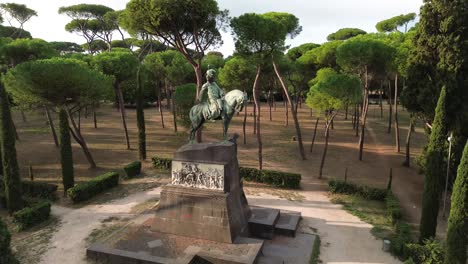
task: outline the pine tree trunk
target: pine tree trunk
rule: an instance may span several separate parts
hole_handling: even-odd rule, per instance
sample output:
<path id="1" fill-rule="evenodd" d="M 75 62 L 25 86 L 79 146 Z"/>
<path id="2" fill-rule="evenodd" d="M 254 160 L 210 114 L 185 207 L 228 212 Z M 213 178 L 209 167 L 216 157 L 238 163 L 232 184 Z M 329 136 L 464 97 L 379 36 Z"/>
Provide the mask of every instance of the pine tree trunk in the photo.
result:
<path id="1" fill-rule="evenodd" d="M 395 75 L 395 87 L 394 104 L 394 108 L 395 114 L 394 112 L 395 131 L 396 152 L 400 152 L 400 146 L 399 133 L 398 114 L 398 75 Z"/>
<path id="2" fill-rule="evenodd" d="M 271 94 L 271 89 L 270 89 L 268 98 L 269 110 L 269 118 L 271 122 L 272 120 L 272 109 Z"/>
<path id="3" fill-rule="evenodd" d="M 178 130 L 177 126 L 176 109 L 176 103 L 174 98 L 172 98 L 172 112 L 173 116 L 174 132 L 176 132 L 177 134 Z"/>
<path id="4" fill-rule="evenodd" d="M 306 160 L 306 157 L 304 149 L 300 127 L 297 115 L 297 111 L 295 111 L 295 110 L 287 90 L 287 88 L 280 74 L 275 62 L 273 60 L 273 64 L 275 72 L 280 82 L 289 103 L 290 103 L 291 107 L 291 111 L 293 118 L 295 126 L 297 139 L 299 150 L 302 160 Z"/>
<path id="5" fill-rule="evenodd" d="M 286 120 L 285 121 L 285 126 L 287 127 L 289 124 L 289 113 L 288 102 L 289 101 L 285 100 L 285 96 L 283 96 L 285 111 Z"/>
<path id="6" fill-rule="evenodd" d="M 262 142 L 260 126 L 260 102 L 258 92 L 258 85 L 259 79 L 261 72 L 261 67 L 257 65 L 257 71 L 256 76 L 253 87 L 253 94 L 255 106 L 257 110 L 256 123 L 256 131 L 258 147 L 258 154 L 259 170 L 263 170 L 262 157 Z"/>
<path id="7" fill-rule="evenodd" d="M 319 118 L 317 118 L 315 124 L 313 136 L 311 143 L 310 150 L 311 154 L 313 151 L 313 149 L 315 141 L 316 136 L 317 128 L 319 122 Z"/>
<path id="8" fill-rule="evenodd" d="M 23 110 L 19 111 L 21 112 L 22 120 L 24 123 L 28 123 L 27 122 L 26 116 Z"/>
<path id="9" fill-rule="evenodd" d="M 73 118 L 73 116 L 69 109 L 65 109 L 68 116 L 70 122 L 72 126 L 69 129 L 72 135 L 76 142 L 80 145 L 87 160 L 91 168 L 93 169 L 97 167 L 95 162 L 90 152 L 85 140 L 81 134 L 80 130 L 78 130 L 78 128 Z"/>
<path id="10" fill-rule="evenodd" d="M 323 170 L 325 162 L 325 160 L 328 148 L 329 138 L 329 133 L 331 122 L 332 122 L 334 117 L 337 114 L 334 114 L 330 119 L 329 121 L 327 117 L 325 132 L 325 143 L 323 152 L 321 160 L 319 172 L 319 177 L 317 178 L 321 179 L 323 175 Z"/>
<path id="11" fill-rule="evenodd" d="M 131 149 L 130 144 L 127 126 L 126 121 L 126 116 L 125 112 L 124 101 L 122 91 L 120 87 L 120 84 L 116 82 L 115 85 L 115 90 L 117 94 L 119 102 L 119 108 L 121 116 L 122 125 L 123 125 L 126 144 L 127 149 Z"/>
<path id="12" fill-rule="evenodd" d="M 44 106 L 45 111 L 46 115 L 49 125 L 53 138 L 54 142 L 54 144 L 57 146 L 55 147 L 59 147 L 59 143 L 57 137 L 57 136 L 53 122 L 53 121 L 50 114 L 49 110 L 47 106 Z"/>
<path id="13" fill-rule="evenodd" d="M 349 103 L 346 103 L 345 112 L 345 120 L 348 120 L 348 113 Z"/>
<path id="14" fill-rule="evenodd" d="M 253 122 L 254 120 L 253 125 L 254 125 L 253 134 L 256 135 L 257 133 L 257 118 L 256 120 L 257 107 L 254 101 L 253 109 L 254 107 L 253 112 Z"/>
<path id="15" fill-rule="evenodd" d="M 74 186 L 74 178 L 73 155 L 70 134 L 68 116 L 66 111 L 62 108 L 59 113 L 60 135 L 60 152 L 62 172 L 62 178 L 64 189 L 64 194 L 66 197 L 68 189 Z"/>
<path id="16" fill-rule="evenodd" d="M 356 107 L 356 111 L 355 128 L 355 136 L 357 137 L 359 136 L 359 132 L 360 116 L 360 110 L 359 103 Z"/>
<path id="17" fill-rule="evenodd" d="M 138 135 L 139 157 L 140 161 L 146 160 L 147 155 L 146 148 L 146 132 L 144 112 L 144 105 L 143 94 L 141 86 L 141 78 L 140 74 L 141 66 L 141 61 L 138 67 L 136 79 L 137 83 L 137 100 L 136 105 L 137 109 L 136 110 L 137 119 Z"/>
<path id="18" fill-rule="evenodd" d="M 165 128 L 164 119 L 163 111 L 162 109 L 161 102 L 161 98 L 159 93 L 157 96 L 158 108 L 158 110 L 160 114 L 162 128 Z"/>
<path id="19" fill-rule="evenodd" d="M 413 124 L 412 116 L 410 116 L 410 124 L 408 130 L 408 132 L 406 140 L 406 148 L 405 161 L 403 164 L 404 166 L 409 167 L 410 167 L 410 141 L 412 132 Z"/>
<path id="20" fill-rule="evenodd" d="M 391 94 L 392 94 L 390 81 L 389 80 L 388 87 L 388 91 L 389 97 L 388 101 L 389 105 L 389 113 L 388 126 L 387 133 L 391 133 L 392 121 L 392 99 Z"/>
<path id="21" fill-rule="evenodd" d="M 3 155 L 1 155 L 2 171 L 4 183 L 4 191 L 6 202 L 6 206 L 10 212 L 14 212 L 23 208 L 24 203 L 22 199 L 21 188 L 21 182 L 18 163 L 17 159 L 15 134 L 8 97 L 1 81 L 0 82 L 0 149 Z"/>
<path id="22" fill-rule="evenodd" d="M 245 145 L 247 141 L 246 136 L 246 124 L 248 112 L 247 114 L 248 103 L 246 106 L 245 104 L 244 110 L 243 127 L 243 142 Z"/>
<path id="23" fill-rule="evenodd" d="M 166 95 L 167 106 L 166 106 L 168 110 L 172 110 L 171 101 L 171 93 L 168 86 L 167 81 L 166 79 L 165 83 L 165 87 Z"/>
<path id="24" fill-rule="evenodd" d="M 383 118 L 383 104 L 382 100 L 383 102 L 382 95 L 383 91 L 381 90 L 379 90 L 379 98 L 380 114 L 380 118 Z"/>
<path id="25" fill-rule="evenodd" d="M 359 160 L 362 161 L 364 144 L 365 136 L 365 127 L 369 104 L 369 98 L 368 75 L 367 68 L 366 66 L 365 77 L 365 88 L 362 113 L 361 131 L 359 141 Z"/>
<path id="26" fill-rule="evenodd" d="M 93 103 L 92 108 L 93 114 L 93 118 L 94 128 L 96 129 L 98 128 L 97 123 L 97 118 L 96 109 L 96 105 L 97 104 Z"/>

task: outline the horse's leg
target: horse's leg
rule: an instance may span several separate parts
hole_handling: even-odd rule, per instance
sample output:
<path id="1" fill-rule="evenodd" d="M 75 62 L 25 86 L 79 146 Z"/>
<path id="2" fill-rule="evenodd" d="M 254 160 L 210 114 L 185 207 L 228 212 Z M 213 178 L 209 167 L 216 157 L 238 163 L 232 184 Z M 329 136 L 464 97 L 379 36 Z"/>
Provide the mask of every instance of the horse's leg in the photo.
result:
<path id="1" fill-rule="evenodd" d="M 205 121 L 203 117 L 200 117 L 202 118 L 196 120 L 197 123 L 196 123 L 192 121 L 192 126 L 191 130 L 190 141 L 193 142 L 195 138 L 196 132 L 204 123 Z"/>
<path id="2" fill-rule="evenodd" d="M 223 128 L 224 126 L 223 133 L 224 139 L 226 142 L 227 138 L 227 133 L 230 121 L 231 118 L 226 114 L 224 114 L 223 117 Z"/>

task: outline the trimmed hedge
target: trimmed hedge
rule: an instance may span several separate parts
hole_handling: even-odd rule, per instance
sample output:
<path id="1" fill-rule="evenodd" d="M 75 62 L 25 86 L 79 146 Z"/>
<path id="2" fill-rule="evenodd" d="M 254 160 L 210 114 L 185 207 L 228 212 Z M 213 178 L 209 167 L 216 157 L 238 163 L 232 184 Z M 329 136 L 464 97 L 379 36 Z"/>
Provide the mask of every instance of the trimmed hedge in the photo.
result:
<path id="1" fill-rule="evenodd" d="M 387 190 L 385 189 L 376 188 L 365 186 L 361 186 L 351 183 L 346 182 L 341 180 L 330 180 L 328 183 L 329 187 L 329 191 L 333 193 L 340 193 L 344 194 L 357 195 L 370 200 L 385 201 L 387 194 Z"/>
<path id="2" fill-rule="evenodd" d="M 239 167 L 239 173 L 241 177 L 248 181 L 252 181 L 262 183 L 270 184 L 276 187 L 296 189 L 300 188 L 301 174 L 283 172 L 268 170 L 263 170 L 261 171 L 257 169 L 253 168 Z"/>
<path id="3" fill-rule="evenodd" d="M 98 176 L 89 181 L 82 183 L 76 185 L 68 190 L 67 193 L 70 198 L 75 203 L 89 199 L 107 189 L 117 186 L 119 182 L 119 174 L 115 172 L 108 172 L 108 173 Z"/>
<path id="4" fill-rule="evenodd" d="M 42 222 L 48 219 L 50 215 L 51 209 L 51 205 L 49 201 L 44 200 L 37 203 L 30 207 L 26 207 L 14 213 L 13 214 L 13 221 L 18 227 L 19 231 L 26 229 Z"/>
<path id="5" fill-rule="evenodd" d="M 0 219 L 0 263 L 4 263 L 13 264 L 19 263 L 12 254 L 11 251 L 10 244 L 11 240 L 11 236 L 9 232 L 5 223 Z"/>
<path id="6" fill-rule="evenodd" d="M 389 191 L 385 199 L 386 201 L 386 205 L 387 215 L 390 219 L 391 223 L 394 225 L 403 217 L 402 212 L 399 201 L 394 194 L 390 191 Z"/>
<path id="7" fill-rule="evenodd" d="M 126 174 L 127 178 L 133 178 L 140 175 L 141 173 L 141 171 L 142 165 L 140 161 L 135 161 L 127 165 L 123 168 Z"/>
<path id="8" fill-rule="evenodd" d="M 58 188 L 58 186 L 54 184 L 44 183 L 45 182 L 28 181 L 24 181 L 23 179 L 22 184 L 22 194 L 26 196 L 33 197 L 37 197 L 51 200 L 55 200 L 56 198 L 56 192 Z"/>
<path id="9" fill-rule="evenodd" d="M 169 170 L 171 169 L 172 161 L 172 159 L 168 158 L 156 157 L 156 156 L 152 158 L 153 164 L 154 167 L 158 169 Z"/>

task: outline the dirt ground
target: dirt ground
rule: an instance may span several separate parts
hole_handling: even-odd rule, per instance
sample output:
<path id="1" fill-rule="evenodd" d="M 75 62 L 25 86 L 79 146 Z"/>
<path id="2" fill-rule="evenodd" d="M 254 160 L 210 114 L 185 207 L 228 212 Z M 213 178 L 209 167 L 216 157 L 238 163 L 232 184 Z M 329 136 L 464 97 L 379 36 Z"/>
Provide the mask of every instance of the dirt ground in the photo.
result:
<path id="1" fill-rule="evenodd" d="M 282 194 L 274 189 L 267 192 L 291 200 L 301 200 L 301 196 L 307 197 L 315 193 L 325 193 L 327 179 L 342 178 L 347 167 L 349 181 L 379 187 L 385 187 L 388 180 L 389 169 L 393 168 L 393 190 L 401 201 L 408 221 L 416 225 L 419 221 L 423 176 L 419 174 L 413 158 L 419 155 L 426 140 L 422 126 L 419 122 L 413 135 L 411 154 L 413 159 L 411 169 L 401 165 L 404 160 L 404 146 L 408 125 L 408 114 L 401 110 L 400 115 L 400 139 L 402 146 L 402 153 L 394 152 L 394 132 L 387 134 L 387 108 L 382 119 L 378 106 L 372 105 L 369 111 L 369 122 L 367 128 L 363 161 L 358 161 L 357 138 L 352 130 L 351 117 L 344 121 L 344 115 L 338 115 L 330 135 L 330 143 L 324 170 L 324 180 L 317 179 L 324 142 L 324 123 L 320 121 L 313 153 L 309 152 L 316 112 L 312 117 L 310 110 L 304 106 L 299 109 L 299 118 L 308 160 L 301 160 L 298 153 L 297 142 L 292 140 L 295 133 L 292 117 L 289 115 L 289 125 L 285 127 L 285 109 L 279 102 L 270 122 L 267 104 L 261 107 L 264 168 L 301 173 L 303 177 L 302 185 L 303 191 L 291 194 Z M 93 128 L 92 118 L 82 119 L 82 132 L 99 167 L 91 171 L 81 150 L 77 144 L 73 144 L 73 150 L 75 166 L 75 181 L 81 181 L 109 170 L 119 170 L 126 164 L 138 159 L 136 118 L 134 110 L 129 109 L 127 122 L 129 127 L 132 149 L 126 150 L 123 131 L 121 127 L 119 112 L 109 106 L 103 106 L 98 113 L 98 129 Z M 26 112 L 27 122 L 23 122 L 20 113 L 14 112 L 14 118 L 20 138 L 17 147 L 22 177 L 28 178 L 28 165 L 33 166 L 35 180 L 61 183 L 59 153 L 53 142 L 43 113 L 30 111 Z M 171 116 L 168 111 L 164 111 L 165 128 L 161 127 L 159 114 L 155 108 L 145 109 L 148 157 L 157 156 L 171 157 L 175 150 L 187 142 L 187 132 L 183 127 L 179 127 L 179 133 L 174 132 Z M 229 133 L 240 133 L 238 152 L 240 166 L 258 166 L 256 140 L 253 131 L 252 107 L 248 106 L 249 115 L 247 127 L 247 145 L 242 144 L 242 115 L 234 117 Z M 222 125 L 218 122 L 207 124 L 203 132 L 204 142 L 222 140 Z M 147 175 L 156 175 L 160 173 L 151 168 L 149 159 L 144 165 L 144 170 Z M 439 226 L 441 231 L 445 230 L 445 223 L 442 219 Z M 58 205 L 71 208 L 66 202 L 60 201 Z M 342 217 L 353 217 L 348 214 Z"/>

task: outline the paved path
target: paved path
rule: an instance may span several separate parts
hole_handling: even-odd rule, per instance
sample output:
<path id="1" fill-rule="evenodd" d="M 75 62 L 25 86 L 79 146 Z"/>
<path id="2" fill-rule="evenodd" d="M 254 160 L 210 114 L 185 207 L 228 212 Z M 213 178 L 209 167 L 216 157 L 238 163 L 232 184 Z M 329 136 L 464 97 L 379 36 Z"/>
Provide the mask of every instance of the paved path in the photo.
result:
<path id="1" fill-rule="evenodd" d="M 46 252 L 42 258 L 41 263 L 48 264 L 62 263 L 75 264 L 87 263 L 85 259 L 85 254 L 86 244 L 85 240 L 94 229 L 100 227 L 102 220 L 114 216 L 125 216 L 129 214 L 132 207 L 145 201 L 159 196 L 160 188 L 155 189 L 130 195 L 121 199 L 110 201 L 104 204 L 88 205 L 78 209 L 72 209 L 54 205 L 52 208 L 52 214 L 58 217 L 62 221 L 58 230 L 51 239 L 50 244 L 51 249 Z"/>

